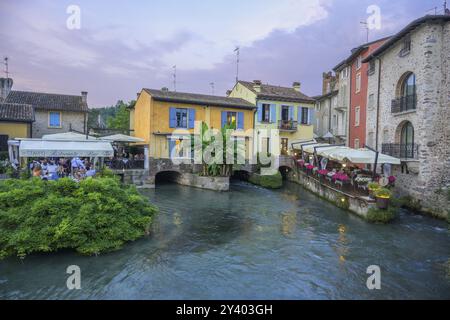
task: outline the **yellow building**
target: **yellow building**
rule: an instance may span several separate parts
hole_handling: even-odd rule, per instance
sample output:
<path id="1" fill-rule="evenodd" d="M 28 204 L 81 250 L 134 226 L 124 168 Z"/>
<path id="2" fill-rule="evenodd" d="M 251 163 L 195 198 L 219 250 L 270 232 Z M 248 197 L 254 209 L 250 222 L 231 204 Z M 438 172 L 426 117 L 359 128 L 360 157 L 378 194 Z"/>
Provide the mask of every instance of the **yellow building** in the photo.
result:
<path id="1" fill-rule="evenodd" d="M 145 140 L 144 144 L 149 146 L 149 157 L 156 159 L 171 159 L 176 152 L 171 152 L 181 144 L 184 139 L 189 139 L 194 132 L 195 125 L 204 122 L 212 129 L 220 129 L 226 124 L 232 122 L 236 124 L 235 136 L 240 139 L 245 139 L 248 156 L 251 143 L 252 135 L 245 131 L 253 129 L 256 107 L 251 103 L 239 98 L 233 98 L 186 93 L 174 92 L 163 90 L 143 89 L 139 95 L 133 111 L 129 115 L 134 118 L 129 120 L 133 125 L 134 135 Z M 178 154 L 180 158 L 186 157 L 186 154 Z"/>
<path id="2" fill-rule="evenodd" d="M 23 104 L 4 103 L 0 103 L 0 152 L 8 152 L 8 140 L 16 138 L 30 138 L 31 136 L 32 123 L 34 120 L 34 111 L 32 106 Z"/>
<path id="3" fill-rule="evenodd" d="M 313 126 L 315 122 L 315 100 L 300 92 L 300 82 L 294 82 L 292 87 L 283 87 L 265 84 L 260 81 L 256 80 L 253 82 L 239 81 L 229 93 L 228 97 L 240 98 L 244 99 L 258 107 L 255 116 L 255 139 L 258 152 L 264 151 L 274 154 L 288 154 L 292 147 L 292 143 L 311 140 L 313 139 Z M 261 136 L 261 132 L 265 131 L 259 129 L 278 129 L 279 133 L 280 143 L 279 150 L 273 150 L 273 144 L 270 135 L 266 136 Z"/>

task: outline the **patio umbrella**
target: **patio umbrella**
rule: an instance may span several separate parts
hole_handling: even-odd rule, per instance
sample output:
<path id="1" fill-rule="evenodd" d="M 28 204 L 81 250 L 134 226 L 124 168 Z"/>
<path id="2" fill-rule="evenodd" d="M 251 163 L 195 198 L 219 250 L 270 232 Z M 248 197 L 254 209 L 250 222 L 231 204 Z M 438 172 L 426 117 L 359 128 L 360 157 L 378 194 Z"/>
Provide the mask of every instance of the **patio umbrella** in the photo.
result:
<path id="1" fill-rule="evenodd" d="M 328 140 L 331 145 L 331 139 L 335 138 L 334 137 L 334 135 L 329 131 L 321 138 L 328 139 Z"/>
<path id="2" fill-rule="evenodd" d="M 88 136 L 87 139 L 85 134 L 83 134 L 75 132 L 67 132 L 63 133 L 60 133 L 43 135 L 42 138 L 44 140 L 67 140 L 71 141 L 84 140 L 98 140 L 96 137 L 90 136 Z"/>
<path id="3" fill-rule="evenodd" d="M 134 137 L 122 134 L 114 134 L 116 135 L 112 135 L 103 137 L 100 138 L 103 140 L 115 142 L 125 142 L 132 143 L 143 142 L 146 140 L 136 137 Z"/>

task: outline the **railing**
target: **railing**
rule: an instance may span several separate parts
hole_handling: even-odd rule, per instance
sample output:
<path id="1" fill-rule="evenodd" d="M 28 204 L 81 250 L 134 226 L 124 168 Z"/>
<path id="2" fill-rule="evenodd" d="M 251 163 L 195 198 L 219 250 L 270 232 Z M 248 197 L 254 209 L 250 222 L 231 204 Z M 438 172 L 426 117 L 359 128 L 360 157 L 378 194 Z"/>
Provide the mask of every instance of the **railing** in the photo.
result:
<path id="1" fill-rule="evenodd" d="M 144 169 L 144 160 L 124 159 L 126 158 L 122 159 L 117 158 L 117 159 L 110 160 L 107 164 L 108 165 L 110 169 L 118 170 L 127 169 Z"/>
<path id="2" fill-rule="evenodd" d="M 402 97 L 392 100 L 391 105 L 391 112 L 393 113 L 397 113 L 416 109 L 417 99 L 415 94 L 413 94 L 406 96 Z"/>
<path id="3" fill-rule="evenodd" d="M 386 144 L 382 144 L 382 153 L 388 155 L 401 159 L 418 159 L 418 154 L 419 146 L 416 144 L 402 144 L 384 143 Z"/>
<path id="4" fill-rule="evenodd" d="M 278 129 L 283 130 L 295 131 L 297 130 L 298 122 L 299 121 L 287 120 L 279 120 L 278 123 Z"/>

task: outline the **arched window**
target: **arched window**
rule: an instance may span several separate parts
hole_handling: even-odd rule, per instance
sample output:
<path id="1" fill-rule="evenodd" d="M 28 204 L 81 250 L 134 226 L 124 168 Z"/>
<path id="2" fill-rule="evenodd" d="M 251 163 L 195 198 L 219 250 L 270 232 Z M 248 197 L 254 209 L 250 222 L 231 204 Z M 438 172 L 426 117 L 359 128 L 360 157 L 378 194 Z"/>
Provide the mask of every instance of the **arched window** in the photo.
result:
<path id="1" fill-rule="evenodd" d="M 416 78 L 414 73 L 409 73 L 401 79 L 400 98 L 400 111 L 405 111 L 412 110 L 416 109 Z"/>
<path id="2" fill-rule="evenodd" d="M 412 122 L 406 122 L 403 126 L 401 130 L 400 140 L 401 146 L 400 148 L 401 158 L 414 158 L 414 129 L 411 123 Z"/>

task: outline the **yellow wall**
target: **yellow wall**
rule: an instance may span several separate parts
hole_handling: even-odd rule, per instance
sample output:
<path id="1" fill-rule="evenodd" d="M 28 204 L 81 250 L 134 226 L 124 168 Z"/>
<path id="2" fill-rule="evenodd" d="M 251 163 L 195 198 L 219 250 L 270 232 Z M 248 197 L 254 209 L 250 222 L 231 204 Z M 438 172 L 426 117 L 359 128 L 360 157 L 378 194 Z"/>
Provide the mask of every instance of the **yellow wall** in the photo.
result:
<path id="1" fill-rule="evenodd" d="M 28 123 L 12 122 L 0 122 L 0 134 L 9 136 L 9 139 L 20 138 L 29 138 L 30 136 L 30 126 Z"/>
<path id="2" fill-rule="evenodd" d="M 129 110 L 130 114 L 130 125 L 129 130 L 130 128 L 130 134 L 133 135 L 134 135 L 134 118 L 135 120 L 134 113 L 134 108 Z"/>
<path id="3" fill-rule="evenodd" d="M 244 112 L 244 130 L 252 129 L 254 124 L 254 110 L 249 110 L 233 108 L 226 108 L 211 106 L 206 106 L 191 104 L 154 101 L 146 91 L 142 91 L 136 103 L 134 113 L 134 135 L 145 140 L 145 144 L 149 144 L 149 156 L 155 158 L 168 158 L 169 154 L 167 137 L 175 131 L 179 134 L 190 134 L 194 133 L 194 129 L 178 129 L 169 127 L 169 113 L 170 107 L 195 109 L 195 121 L 204 121 L 210 128 L 221 129 L 221 111 Z"/>

